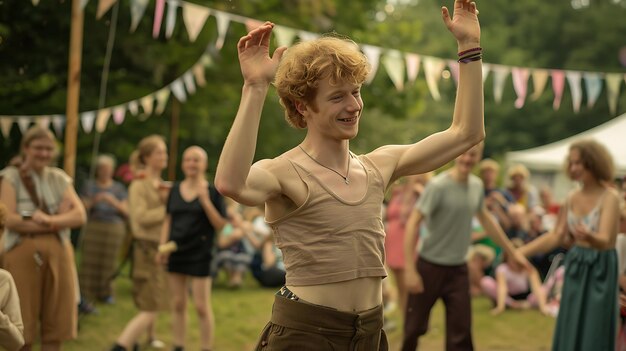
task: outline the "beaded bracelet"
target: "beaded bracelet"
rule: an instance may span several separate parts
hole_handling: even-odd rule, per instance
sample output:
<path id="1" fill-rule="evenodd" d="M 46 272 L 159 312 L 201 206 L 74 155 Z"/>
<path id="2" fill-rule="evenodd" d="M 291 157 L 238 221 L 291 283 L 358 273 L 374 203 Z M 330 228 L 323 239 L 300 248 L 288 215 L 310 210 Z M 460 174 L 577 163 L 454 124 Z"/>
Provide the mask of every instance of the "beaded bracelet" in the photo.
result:
<path id="1" fill-rule="evenodd" d="M 482 47 L 476 47 L 458 53 L 459 58 L 460 57 L 471 52 L 480 51 L 482 51 Z"/>
<path id="2" fill-rule="evenodd" d="M 475 55 L 463 58 L 458 60 L 459 63 L 467 63 L 480 60 L 482 59 L 482 55 L 480 53 L 479 55 Z"/>

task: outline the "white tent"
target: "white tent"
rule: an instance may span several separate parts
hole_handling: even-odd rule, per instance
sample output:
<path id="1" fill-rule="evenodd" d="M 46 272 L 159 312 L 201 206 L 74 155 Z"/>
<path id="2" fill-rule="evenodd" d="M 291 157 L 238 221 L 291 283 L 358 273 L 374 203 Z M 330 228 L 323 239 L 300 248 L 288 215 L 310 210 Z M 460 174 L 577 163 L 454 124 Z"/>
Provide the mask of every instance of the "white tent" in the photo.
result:
<path id="1" fill-rule="evenodd" d="M 626 175 L 626 113 L 603 124 L 581 133 L 559 141 L 539 147 L 519 151 L 507 152 L 506 161 L 508 165 L 516 163 L 524 164 L 531 172 L 533 176 L 531 182 L 537 185 L 546 184 L 552 186 L 558 198 L 562 198 L 571 185 L 567 180 L 562 171 L 565 159 L 569 149 L 569 145 L 574 141 L 581 139 L 592 138 L 605 145 L 613 157 L 618 175 Z"/>

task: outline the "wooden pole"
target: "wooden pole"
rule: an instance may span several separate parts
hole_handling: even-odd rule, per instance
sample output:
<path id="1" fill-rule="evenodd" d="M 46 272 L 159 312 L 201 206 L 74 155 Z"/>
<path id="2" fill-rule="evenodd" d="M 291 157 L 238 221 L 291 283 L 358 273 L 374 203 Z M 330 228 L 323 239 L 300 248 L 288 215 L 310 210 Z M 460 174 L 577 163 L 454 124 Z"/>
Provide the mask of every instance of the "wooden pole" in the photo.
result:
<path id="1" fill-rule="evenodd" d="M 176 98 L 172 98 L 172 113 L 171 117 L 170 140 L 170 148 L 168 175 L 168 181 L 175 181 L 176 177 L 176 170 L 178 150 L 178 137 L 179 129 L 180 107 L 180 102 Z"/>
<path id="2" fill-rule="evenodd" d="M 65 134 L 64 157 L 64 170 L 70 177 L 74 177 L 75 173 L 76 153 L 76 143 L 78 128 L 78 113 L 80 90 L 80 85 L 82 54 L 84 15 L 80 0 L 72 0 L 71 15 L 71 24 L 68 73 L 68 81 L 66 107 L 66 123 Z"/>

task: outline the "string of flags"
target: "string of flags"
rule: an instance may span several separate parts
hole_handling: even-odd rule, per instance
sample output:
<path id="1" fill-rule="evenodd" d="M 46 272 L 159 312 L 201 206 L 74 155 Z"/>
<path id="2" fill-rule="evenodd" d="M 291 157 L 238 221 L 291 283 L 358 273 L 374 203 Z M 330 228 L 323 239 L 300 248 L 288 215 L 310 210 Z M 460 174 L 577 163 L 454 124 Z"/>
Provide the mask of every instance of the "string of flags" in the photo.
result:
<path id="1" fill-rule="evenodd" d="M 505 86 L 510 75 L 516 96 L 514 107 L 523 108 L 527 100 L 535 101 L 543 94 L 550 80 L 554 95 L 553 110 L 559 110 L 567 83 L 571 94 L 574 113 L 578 113 L 583 105 L 583 96 L 586 96 L 586 109 L 594 107 L 605 86 L 610 113 L 616 115 L 622 81 L 626 82 L 626 73 L 597 72 L 510 66 L 483 62 L 483 83 L 492 74 L 495 103 L 501 103 Z M 191 68 L 167 86 L 143 97 L 126 103 L 97 110 L 82 112 L 79 117 L 84 132 L 89 133 L 94 129 L 99 132 L 104 132 L 110 119 L 117 124 L 123 123 L 127 111 L 141 120 L 153 114 L 159 115 L 163 113 L 171 94 L 184 103 L 187 97 L 206 84 L 204 69 L 213 63 L 206 52 Z M 422 66 L 424 71 L 424 78 L 432 98 L 438 102 L 441 98 L 439 84 L 444 70 L 448 69 L 455 83 L 458 83 L 459 63 L 455 60 L 436 57 L 365 44 L 358 44 L 372 66 L 372 70 L 365 83 L 371 84 L 381 65 L 398 91 L 415 82 Z M 222 48 L 231 22 L 244 24 L 249 31 L 264 22 L 259 20 L 229 13 L 181 0 L 156 0 L 152 29 L 152 37 L 157 38 L 162 35 L 170 39 L 179 18 L 178 13 L 181 8 L 183 23 L 190 41 L 195 42 L 210 16 L 214 16 L 217 28 L 217 37 L 214 46 L 218 51 Z M 0 131 L 6 138 L 15 123 L 23 133 L 34 122 L 46 127 L 51 125 L 58 135 L 62 134 L 66 116 L 59 114 L 43 114 L 39 115 L 0 115 Z M 289 46 L 298 38 L 303 41 L 315 39 L 319 34 L 280 25 L 274 27 L 274 36 L 278 46 Z M 131 20 L 130 32 L 134 32 L 144 16 L 150 0 L 131 0 L 130 8 Z M 101 18 L 110 10 L 117 0 L 99 0 L 96 17 Z M 81 0 L 81 6 L 85 7 L 90 0 Z M 40 0 L 31 0 L 36 7 Z M 532 93 L 528 87 L 532 80 Z"/>

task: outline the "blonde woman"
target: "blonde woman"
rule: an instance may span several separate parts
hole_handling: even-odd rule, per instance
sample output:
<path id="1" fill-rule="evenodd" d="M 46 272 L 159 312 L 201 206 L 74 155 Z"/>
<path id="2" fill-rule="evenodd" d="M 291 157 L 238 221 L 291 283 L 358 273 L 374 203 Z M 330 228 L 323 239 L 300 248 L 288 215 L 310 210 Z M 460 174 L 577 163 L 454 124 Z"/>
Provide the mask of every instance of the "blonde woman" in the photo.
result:
<path id="1" fill-rule="evenodd" d="M 77 283 L 72 250 L 69 241 L 70 229 L 84 224 L 86 219 L 85 210 L 73 187 L 71 178 L 60 169 L 51 166 L 56 152 L 56 141 L 53 134 L 47 129 L 32 126 L 24 135 L 21 142 L 21 152 L 23 161 L 20 168 L 10 167 L 5 171 L 0 194 L 0 200 L 7 208 L 4 268 L 10 272 L 15 280 L 20 299 L 20 305 L 24 322 L 24 333 L 25 345 L 21 350 L 28 351 L 37 339 L 41 339 L 42 349 L 47 351 L 60 350 L 63 342 L 75 338 L 77 331 Z"/>
<path id="2" fill-rule="evenodd" d="M 580 183 L 581 187 L 570 193 L 559 215 L 555 229 L 549 233 L 541 236 L 520 249 L 526 256 L 549 251 L 573 238 L 574 245 L 567 254 L 565 262 L 565 276 L 552 349 L 565 351 L 602 350 L 615 350 L 618 307 L 618 265 L 615 247 L 619 220 L 619 199 L 616 191 L 611 186 L 614 174 L 614 165 L 610 154 L 602 144 L 592 140 L 584 140 L 573 143 L 570 147 L 566 161 L 568 177 Z"/>
<path id="3" fill-rule="evenodd" d="M 151 135 L 141 140 L 131 156 L 131 163 L 135 169 L 142 169 L 141 175 L 130 184 L 128 197 L 129 207 L 129 220 L 134 239 L 133 246 L 133 269 L 132 273 L 134 302 L 139 311 L 134 318 L 129 321 L 122 333 L 118 338 L 112 350 L 131 350 L 140 336 L 146 331 L 151 332 L 157 317 L 157 312 L 168 309 L 166 276 L 163 267 L 155 262 L 155 258 L 160 240 L 162 226 L 165 220 L 166 208 L 163 199 L 164 183 L 160 175 L 167 166 L 168 157 L 166 143 L 160 135 Z M 153 335 L 148 335 L 149 341 L 155 340 Z"/>

